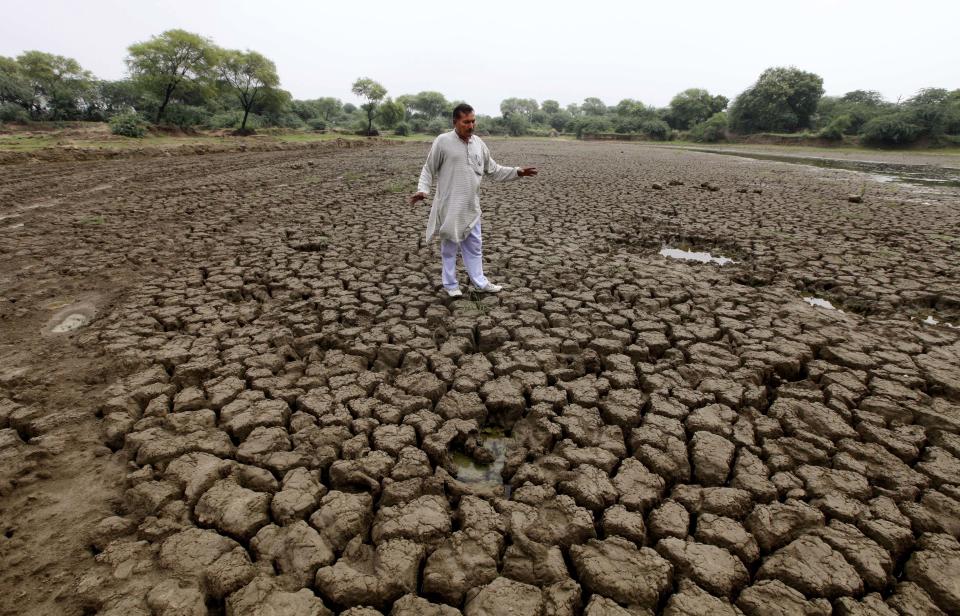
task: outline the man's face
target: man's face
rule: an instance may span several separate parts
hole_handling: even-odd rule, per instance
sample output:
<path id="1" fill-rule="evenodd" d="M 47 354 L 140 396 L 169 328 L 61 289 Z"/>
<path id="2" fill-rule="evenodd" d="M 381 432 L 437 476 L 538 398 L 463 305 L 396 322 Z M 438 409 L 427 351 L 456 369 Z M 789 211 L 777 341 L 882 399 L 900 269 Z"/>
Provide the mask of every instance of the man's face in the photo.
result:
<path id="1" fill-rule="evenodd" d="M 475 129 L 476 118 L 474 113 L 467 113 L 469 114 L 459 116 L 454 122 L 454 126 L 457 133 L 461 138 L 469 138 L 473 133 Z"/>

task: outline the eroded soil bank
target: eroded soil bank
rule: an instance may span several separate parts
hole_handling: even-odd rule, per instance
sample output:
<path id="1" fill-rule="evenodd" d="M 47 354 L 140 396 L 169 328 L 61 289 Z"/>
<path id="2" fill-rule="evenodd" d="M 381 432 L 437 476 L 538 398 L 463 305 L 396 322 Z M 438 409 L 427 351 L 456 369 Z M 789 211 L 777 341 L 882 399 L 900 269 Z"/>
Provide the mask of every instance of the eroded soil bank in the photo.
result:
<path id="1" fill-rule="evenodd" d="M 538 179 L 484 187 L 484 247 L 489 277 L 510 287 L 499 296 L 450 300 L 439 293 L 438 249 L 421 241 L 426 209 L 407 205 L 427 144 L 214 154 L 152 159 L 6 165 L 0 187 L 0 614 L 255 614 L 269 606 L 288 614 L 676 614 L 859 613 L 957 613 L 960 609 L 960 339 L 960 309 L 960 198 L 956 192 L 877 183 L 866 176 L 627 144 L 488 141 L 499 162 L 540 166 Z M 661 256 L 663 246 L 730 257 L 723 266 Z M 89 321 L 57 333 L 58 322 L 78 313 Z M 864 204 L 846 201 L 866 181 Z M 465 456 L 483 472 L 458 473 Z M 485 472 L 502 467 L 500 483 Z"/>

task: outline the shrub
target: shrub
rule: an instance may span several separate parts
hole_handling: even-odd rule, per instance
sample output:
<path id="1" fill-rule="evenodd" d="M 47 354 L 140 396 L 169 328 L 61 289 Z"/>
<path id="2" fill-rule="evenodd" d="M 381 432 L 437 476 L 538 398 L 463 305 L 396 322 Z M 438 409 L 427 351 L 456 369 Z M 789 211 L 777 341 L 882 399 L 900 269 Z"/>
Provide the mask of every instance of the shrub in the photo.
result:
<path id="1" fill-rule="evenodd" d="M 818 133 L 819 138 L 838 141 L 843 140 L 843 136 L 853 123 L 853 119 L 848 115 L 841 115 L 836 117 L 825 127 Z"/>
<path id="2" fill-rule="evenodd" d="M 138 114 L 130 112 L 113 116 L 109 122 L 111 132 L 118 135 L 135 138 L 141 138 L 146 134 L 147 124 Z"/>
<path id="3" fill-rule="evenodd" d="M 401 122 L 396 125 L 394 130 L 394 134 L 398 136 L 406 136 L 410 134 L 410 127 L 405 122 Z"/>
<path id="4" fill-rule="evenodd" d="M 716 142 L 725 139 L 727 126 L 727 115 L 723 112 L 718 112 L 705 121 L 696 125 L 689 131 L 688 135 L 691 140 L 698 142 Z"/>
<path id="5" fill-rule="evenodd" d="M 207 125 L 212 115 L 207 109 L 203 107 L 183 104 L 169 104 L 165 111 L 163 118 L 164 123 L 184 129 Z"/>
<path id="6" fill-rule="evenodd" d="M 651 139 L 659 141 L 668 141 L 671 135 L 671 130 L 668 124 L 661 120 L 646 120 L 641 125 L 641 130 Z"/>
<path id="7" fill-rule="evenodd" d="M 4 103 L 0 103 L 0 122 L 18 122 L 25 123 L 29 121 L 30 117 L 26 110 L 20 106 L 13 103 L 6 102 Z"/>
<path id="8" fill-rule="evenodd" d="M 449 131 L 451 128 L 451 121 L 445 117 L 438 117 L 431 120 L 427 126 L 427 132 L 436 135 Z"/>
<path id="9" fill-rule="evenodd" d="M 318 131 L 323 131 L 327 130 L 327 123 L 324 119 L 317 117 L 311 118 L 306 121 L 311 130 Z"/>
<path id="10" fill-rule="evenodd" d="M 882 145 L 891 146 L 906 145 L 914 142 L 921 135 L 923 128 L 910 122 L 908 116 L 901 113 L 895 113 L 877 117 L 867 122 L 863 127 L 861 135 L 865 143 L 872 145 Z"/>

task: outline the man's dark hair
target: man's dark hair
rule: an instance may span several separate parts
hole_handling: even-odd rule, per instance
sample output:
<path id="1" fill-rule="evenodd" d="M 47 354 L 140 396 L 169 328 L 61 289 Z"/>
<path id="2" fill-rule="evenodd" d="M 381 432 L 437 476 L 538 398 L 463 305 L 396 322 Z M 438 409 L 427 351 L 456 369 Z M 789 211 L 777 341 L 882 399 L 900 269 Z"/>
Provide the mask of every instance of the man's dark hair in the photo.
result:
<path id="1" fill-rule="evenodd" d="M 474 112 L 473 107 L 465 103 L 461 103 L 454 108 L 452 113 L 452 117 L 454 121 L 458 120 L 462 116 L 464 116 Z"/>

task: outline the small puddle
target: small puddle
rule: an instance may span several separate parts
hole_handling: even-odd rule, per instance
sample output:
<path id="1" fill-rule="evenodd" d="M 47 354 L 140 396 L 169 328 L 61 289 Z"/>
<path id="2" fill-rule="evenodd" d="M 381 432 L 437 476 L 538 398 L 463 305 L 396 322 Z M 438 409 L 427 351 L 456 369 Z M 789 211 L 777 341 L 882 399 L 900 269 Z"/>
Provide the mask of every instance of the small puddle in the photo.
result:
<path id="1" fill-rule="evenodd" d="M 710 252 L 697 252 L 664 246 L 660 251 L 659 254 L 666 257 L 674 259 L 695 261 L 702 263 L 715 263 L 721 266 L 731 263 L 736 263 L 733 259 L 721 256 L 715 257 Z"/>
<path id="2" fill-rule="evenodd" d="M 831 302 L 827 300 L 822 298 L 815 297 L 809 296 L 811 297 L 803 297 L 803 302 L 804 301 L 812 306 L 826 309 L 831 310 L 835 310 L 842 313 L 843 311 L 836 308 Z"/>
<path id="3" fill-rule="evenodd" d="M 61 334 L 73 332 L 89 324 L 93 319 L 96 313 L 96 308 L 92 303 L 86 302 L 79 302 L 67 306 L 57 311 L 41 331 L 46 334 Z"/>
<path id="4" fill-rule="evenodd" d="M 497 486 L 504 486 L 504 481 L 501 473 L 504 467 L 508 448 L 512 441 L 506 434 L 503 429 L 495 428 L 486 428 L 480 432 L 479 439 L 483 448 L 490 452 L 493 457 L 493 461 L 488 463 L 480 462 L 461 451 L 454 451 L 451 456 L 453 463 L 457 470 L 456 479 L 466 483 L 487 483 Z M 505 484 L 506 495 L 509 499 L 510 486 Z"/>
<path id="5" fill-rule="evenodd" d="M 839 169 L 864 173 L 881 182 L 898 182 L 925 186 L 948 187 L 960 187 L 960 169 L 947 168 L 931 165 L 916 165 L 867 161 L 844 160 L 803 156 L 776 155 L 704 148 L 682 148 L 690 151 L 723 155 L 760 160 L 804 165 L 824 168 Z"/>

